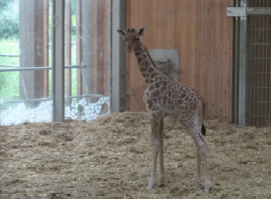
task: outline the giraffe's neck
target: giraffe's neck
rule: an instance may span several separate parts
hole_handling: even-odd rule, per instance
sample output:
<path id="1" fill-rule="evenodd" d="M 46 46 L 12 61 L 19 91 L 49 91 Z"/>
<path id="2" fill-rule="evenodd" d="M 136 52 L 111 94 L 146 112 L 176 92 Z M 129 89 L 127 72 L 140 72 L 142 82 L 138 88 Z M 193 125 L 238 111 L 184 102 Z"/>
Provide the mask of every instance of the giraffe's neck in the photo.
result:
<path id="1" fill-rule="evenodd" d="M 137 48 L 134 49 L 134 51 L 138 64 L 140 71 L 146 84 L 148 85 L 154 82 L 155 78 L 156 77 L 160 75 L 158 74 L 162 72 L 158 70 L 153 61 L 146 47 L 140 42 Z"/>

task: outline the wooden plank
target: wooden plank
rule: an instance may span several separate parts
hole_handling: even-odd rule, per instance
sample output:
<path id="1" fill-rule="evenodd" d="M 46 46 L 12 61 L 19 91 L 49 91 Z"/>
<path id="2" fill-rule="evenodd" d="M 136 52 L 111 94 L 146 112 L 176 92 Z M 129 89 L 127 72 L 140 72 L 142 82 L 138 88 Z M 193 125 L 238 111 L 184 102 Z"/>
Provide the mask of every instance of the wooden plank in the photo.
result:
<path id="1" fill-rule="evenodd" d="M 218 53 L 218 43 L 217 38 L 218 40 L 219 35 L 218 35 L 220 31 L 217 29 L 219 21 L 217 14 L 218 13 L 217 8 L 215 5 L 216 1 L 208 0 L 208 3 L 206 8 L 202 8 L 208 10 L 208 19 L 207 17 L 208 22 L 208 26 L 209 32 L 208 30 L 208 35 L 206 35 L 207 39 L 209 36 L 209 45 L 207 49 L 208 49 L 209 53 L 208 58 L 209 58 L 208 75 L 208 80 L 207 82 L 210 87 L 209 91 L 210 99 L 212 107 L 210 110 L 211 114 L 212 117 L 217 119 L 218 117 L 218 103 L 217 99 L 220 92 L 218 85 L 219 84 L 218 79 L 217 59 Z M 213 29 L 215 31 L 210 31 Z"/>
<path id="2" fill-rule="evenodd" d="M 130 76 L 130 80 L 131 84 L 130 85 L 130 89 L 132 94 L 130 96 L 130 110 L 133 111 L 144 111 L 145 109 L 145 105 L 143 101 L 143 97 L 144 89 L 146 89 L 146 86 L 142 79 L 142 77 L 139 71 L 136 60 L 134 55 L 126 52 L 126 50 L 125 49 L 126 57 L 127 55 L 130 59 L 130 66 L 129 70 Z M 131 0 L 130 3 L 129 10 L 130 8 L 130 27 L 128 28 L 133 28 L 137 29 L 142 26 L 142 23 L 139 18 L 134 16 L 144 15 L 145 17 L 145 13 L 142 12 L 140 5 L 145 3 L 145 1 L 144 0 L 140 0 L 136 1 Z M 147 38 L 148 32 L 146 32 L 146 33 L 143 37 L 143 43 Z M 153 2 L 153 0 L 149 1 Z M 149 13 L 150 15 L 153 13 Z"/>
<path id="3" fill-rule="evenodd" d="M 233 91 L 233 63 L 234 57 L 233 46 L 233 42 L 229 41 L 233 41 L 234 35 L 234 28 L 232 19 L 229 18 L 225 16 L 223 16 L 223 27 L 224 35 L 225 37 L 223 38 L 224 42 L 223 42 L 225 47 L 224 50 L 222 60 L 225 60 L 225 67 L 224 67 L 226 71 L 225 74 L 222 74 L 224 77 L 223 83 L 225 84 L 224 91 L 224 98 L 222 99 L 224 102 L 223 112 L 222 113 L 221 118 L 225 121 L 233 122 L 233 102 L 234 98 Z M 234 1 L 228 0 L 228 5 L 234 5 Z M 220 9 L 223 10 L 223 4 Z"/>
<path id="4" fill-rule="evenodd" d="M 195 65 L 197 68 L 196 72 L 195 73 L 196 79 L 195 84 L 195 88 L 203 98 L 206 102 L 205 95 L 202 91 L 203 79 L 202 71 L 203 67 L 201 61 L 201 50 L 202 42 L 198 42 L 199 41 L 201 41 L 202 17 L 202 11 L 201 6 L 202 2 L 197 2 L 196 6 L 195 4 L 196 14 L 196 19 L 195 23 L 196 27 L 195 38 L 197 42 L 196 43 L 195 50 Z"/>
<path id="5" fill-rule="evenodd" d="M 188 66 L 189 68 L 187 61 L 187 54 L 189 53 L 187 47 L 188 41 L 191 33 L 189 32 L 188 27 L 187 18 L 189 14 L 189 1 L 177 1 L 177 6 L 179 11 L 177 14 L 177 31 L 178 33 L 176 38 L 177 46 L 177 47 L 180 51 L 180 65 L 181 69 L 180 80 L 181 83 L 188 84 L 189 75 L 189 71 Z"/>
<path id="6" fill-rule="evenodd" d="M 109 18 L 110 4 L 109 0 L 105 0 L 104 5 L 104 48 L 103 46 L 104 52 L 104 64 L 103 62 L 104 68 L 104 95 L 107 96 L 109 95 L 109 44 L 110 46 L 109 39 L 109 24 L 110 26 Z"/>
<path id="7" fill-rule="evenodd" d="M 202 43 L 201 48 L 201 56 L 202 74 L 201 74 L 203 78 L 202 86 L 202 90 L 203 96 L 206 102 L 206 117 L 209 118 L 215 118 L 213 112 L 214 108 L 211 94 L 211 90 L 213 90 L 212 80 L 213 76 L 212 74 L 213 70 L 210 68 L 213 64 L 212 61 L 211 52 L 214 47 L 213 47 L 211 42 L 212 42 L 213 37 L 212 33 L 214 32 L 214 26 L 215 24 L 211 21 L 210 12 L 210 3 L 209 5 L 210 0 L 209 0 L 202 2 L 201 6 L 202 12 L 202 16 L 199 16 L 202 18 L 201 23 L 202 28 L 200 42 Z M 209 85 L 209 88 L 206 87 L 206 85 Z"/>
<path id="8" fill-rule="evenodd" d="M 197 68 L 196 63 L 196 23 L 196 10 L 197 12 L 196 6 L 198 2 L 197 0 L 191 0 L 190 3 L 190 10 L 189 25 L 188 23 L 189 28 L 189 32 L 193 33 L 192 35 L 191 33 L 189 44 L 188 43 L 189 50 L 188 59 L 189 63 L 188 65 L 190 68 L 190 73 L 189 78 L 190 76 L 190 82 L 189 84 L 192 88 L 197 89 L 195 88 L 196 84 L 196 76 L 195 76 Z"/>
<path id="9" fill-rule="evenodd" d="M 164 48 L 167 49 L 176 49 L 176 40 L 175 42 L 176 34 L 176 18 L 177 14 L 176 13 L 176 0 L 169 0 L 165 2 L 167 3 L 166 10 L 166 17 L 165 32 L 165 41 Z"/>
<path id="10" fill-rule="evenodd" d="M 206 20 L 207 16 L 207 11 L 206 9 L 202 9 L 206 3 L 206 1 L 201 1 L 198 5 L 198 15 L 198 25 L 197 23 L 198 29 L 197 33 L 198 35 L 198 41 L 200 41 L 201 42 L 197 42 L 199 47 L 197 54 L 198 54 L 198 65 L 200 65 L 200 72 L 197 77 L 200 81 L 199 93 L 202 95 L 206 104 L 206 114 L 205 119 L 206 119 L 208 115 L 209 105 L 209 97 L 206 92 L 209 89 L 206 89 L 206 83 L 207 79 L 206 75 L 207 73 L 207 69 L 206 67 L 208 66 L 207 62 L 208 58 L 206 55 L 207 51 L 204 50 L 204 49 L 207 45 L 207 40 L 205 36 L 206 35 L 206 31 L 208 31 L 208 27 L 207 29 L 203 22 Z"/>
<path id="11" fill-rule="evenodd" d="M 105 0 L 104 3 L 104 44 L 103 49 L 104 58 L 103 62 L 104 70 L 104 81 L 103 83 L 104 91 L 103 95 L 105 96 L 109 96 L 109 77 L 110 79 L 109 72 L 109 49 L 110 45 L 109 38 L 110 34 L 109 33 L 110 17 L 109 19 L 110 13 L 110 2 L 109 0 Z M 107 113 L 109 108 L 107 104 L 104 104 L 104 110 L 103 108 L 104 113 Z"/>
<path id="12" fill-rule="evenodd" d="M 214 113 L 216 118 L 221 118 L 222 116 L 222 112 L 225 107 L 225 103 L 217 103 L 222 101 L 224 97 L 224 79 L 225 75 L 222 73 L 225 73 L 227 69 L 225 68 L 217 68 L 220 64 L 220 60 L 222 60 L 224 50 L 225 46 L 222 48 L 218 47 L 224 45 L 224 39 L 223 18 L 227 15 L 221 16 L 222 10 L 220 6 L 224 3 L 220 1 L 215 1 L 214 3 L 213 1 L 214 13 L 215 32 L 214 37 L 215 37 L 214 44 L 215 48 L 213 48 L 214 57 L 213 70 L 215 70 L 215 73 L 213 77 L 214 79 L 213 81 L 217 83 L 215 84 L 214 85 L 214 89 L 212 89 L 212 93 L 214 106 L 215 113 Z"/>
<path id="13" fill-rule="evenodd" d="M 92 37 L 93 43 L 91 47 L 92 48 L 92 52 L 90 56 L 92 57 L 92 64 L 91 62 L 92 70 L 92 74 L 89 74 L 92 76 L 93 84 L 93 93 L 97 94 L 98 88 L 99 85 L 97 84 L 99 72 L 98 70 L 99 66 L 98 56 L 99 46 L 98 41 L 99 37 L 98 23 L 98 1 L 96 0 L 92 0 L 93 3 L 90 17 L 89 18 L 92 27 Z M 91 102 L 95 103 L 98 99 L 99 98 L 91 98 Z"/>
<path id="14" fill-rule="evenodd" d="M 71 0 L 65 0 L 65 65 L 71 65 Z M 67 96 L 71 96 L 72 94 L 72 90 L 71 69 L 65 69 L 65 95 Z M 66 102 L 67 106 L 71 104 L 71 99 L 67 99 Z"/>
<path id="15" fill-rule="evenodd" d="M 132 110 L 130 109 L 131 103 L 131 99 L 133 96 L 131 95 L 135 95 L 131 92 L 130 72 L 130 58 L 128 54 L 126 52 L 125 55 L 125 67 L 126 73 L 125 80 L 126 84 L 125 91 L 125 110 Z M 131 8 L 130 1 L 132 0 L 127 0 L 125 1 L 126 13 L 126 20 L 125 27 L 126 29 L 131 28 L 130 25 L 130 21 L 131 17 L 130 16 Z M 125 45 L 124 48 L 126 48 Z"/>
<path id="16" fill-rule="evenodd" d="M 76 63 L 77 65 L 81 65 L 82 61 L 82 38 L 81 40 L 82 34 L 82 5 L 81 0 L 76 0 Z M 76 83 L 77 87 L 76 88 L 77 91 L 76 95 L 82 95 L 82 78 L 81 69 L 76 69 Z"/>

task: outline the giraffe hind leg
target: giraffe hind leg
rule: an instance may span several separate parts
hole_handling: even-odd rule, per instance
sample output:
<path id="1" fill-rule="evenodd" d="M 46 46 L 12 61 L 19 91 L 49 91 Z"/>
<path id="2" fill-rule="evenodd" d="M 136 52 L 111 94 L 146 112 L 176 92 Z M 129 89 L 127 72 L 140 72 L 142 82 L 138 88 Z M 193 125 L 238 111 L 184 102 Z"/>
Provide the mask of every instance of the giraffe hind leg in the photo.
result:
<path id="1" fill-rule="evenodd" d="M 204 184 L 205 190 L 208 194 L 212 186 L 211 183 L 210 176 L 208 168 L 207 157 L 207 150 L 206 152 L 207 145 L 202 135 L 202 134 L 198 128 L 197 123 L 197 116 L 195 116 L 196 114 L 193 116 L 187 117 L 184 119 L 180 119 L 180 122 L 185 129 L 186 129 L 193 139 L 196 145 L 197 154 L 197 158 L 196 175 L 198 174 L 199 176 L 200 168 L 200 164 L 202 160 L 205 182 Z"/>

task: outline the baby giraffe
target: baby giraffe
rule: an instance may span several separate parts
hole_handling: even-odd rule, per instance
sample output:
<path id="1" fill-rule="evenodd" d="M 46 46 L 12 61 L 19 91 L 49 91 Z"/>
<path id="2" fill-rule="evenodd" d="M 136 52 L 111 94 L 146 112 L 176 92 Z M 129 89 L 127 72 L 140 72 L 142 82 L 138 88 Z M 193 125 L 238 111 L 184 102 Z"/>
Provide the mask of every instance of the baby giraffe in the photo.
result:
<path id="1" fill-rule="evenodd" d="M 134 29 L 122 30 L 116 30 L 124 39 L 127 45 L 127 51 L 130 53 L 134 51 L 140 71 L 147 86 L 143 99 L 146 105 L 147 110 L 151 120 L 151 135 L 152 157 L 151 175 L 147 189 L 151 189 L 154 187 L 156 179 L 156 167 L 157 157 L 159 153 L 159 179 L 161 186 L 164 181 L 163 146 L 163 117 L 166 115 L 176 115 L 179 121 L 192 137 L 196 145 L 197 157 L 197 163 L 195 177 L 200 178 L 200 166 L 202 161 L 205 179 L 205 191 L 208 193 L 211 187 L 211 182 L 208 168 L 206 150 L 206 142 L 203 136 L 205 133 L 205 128 L 202 122 L 202 131 L 201 133 L 198 127 L 198 118 L 201 107 L 202 109 L 202 117 L 204 114 L 204 102 L 202 97 L 193 89 L 185 85 L 175 81 L 166 74 L 156 67 L 147 49 L 140 40 L 140 36 L 144 35 L 146 28 L 142 27 L 138 31 Z"/>

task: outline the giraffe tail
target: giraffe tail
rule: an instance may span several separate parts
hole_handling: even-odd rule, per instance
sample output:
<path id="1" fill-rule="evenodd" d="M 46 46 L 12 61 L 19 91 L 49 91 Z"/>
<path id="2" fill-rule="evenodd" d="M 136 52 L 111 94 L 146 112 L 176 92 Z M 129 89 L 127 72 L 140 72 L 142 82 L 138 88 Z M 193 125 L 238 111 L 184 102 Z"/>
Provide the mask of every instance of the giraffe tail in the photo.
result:
<path id="1" fill-rule="evenodd" d="M 203 136 L 206 136 L 206 129 L 204 123 L 204 118 L 206 110 L 206 105 L 204 101 L 202 99 L 202 112 L 201 110 L 202 116 L 202 123 L 201 132 Z"/>

